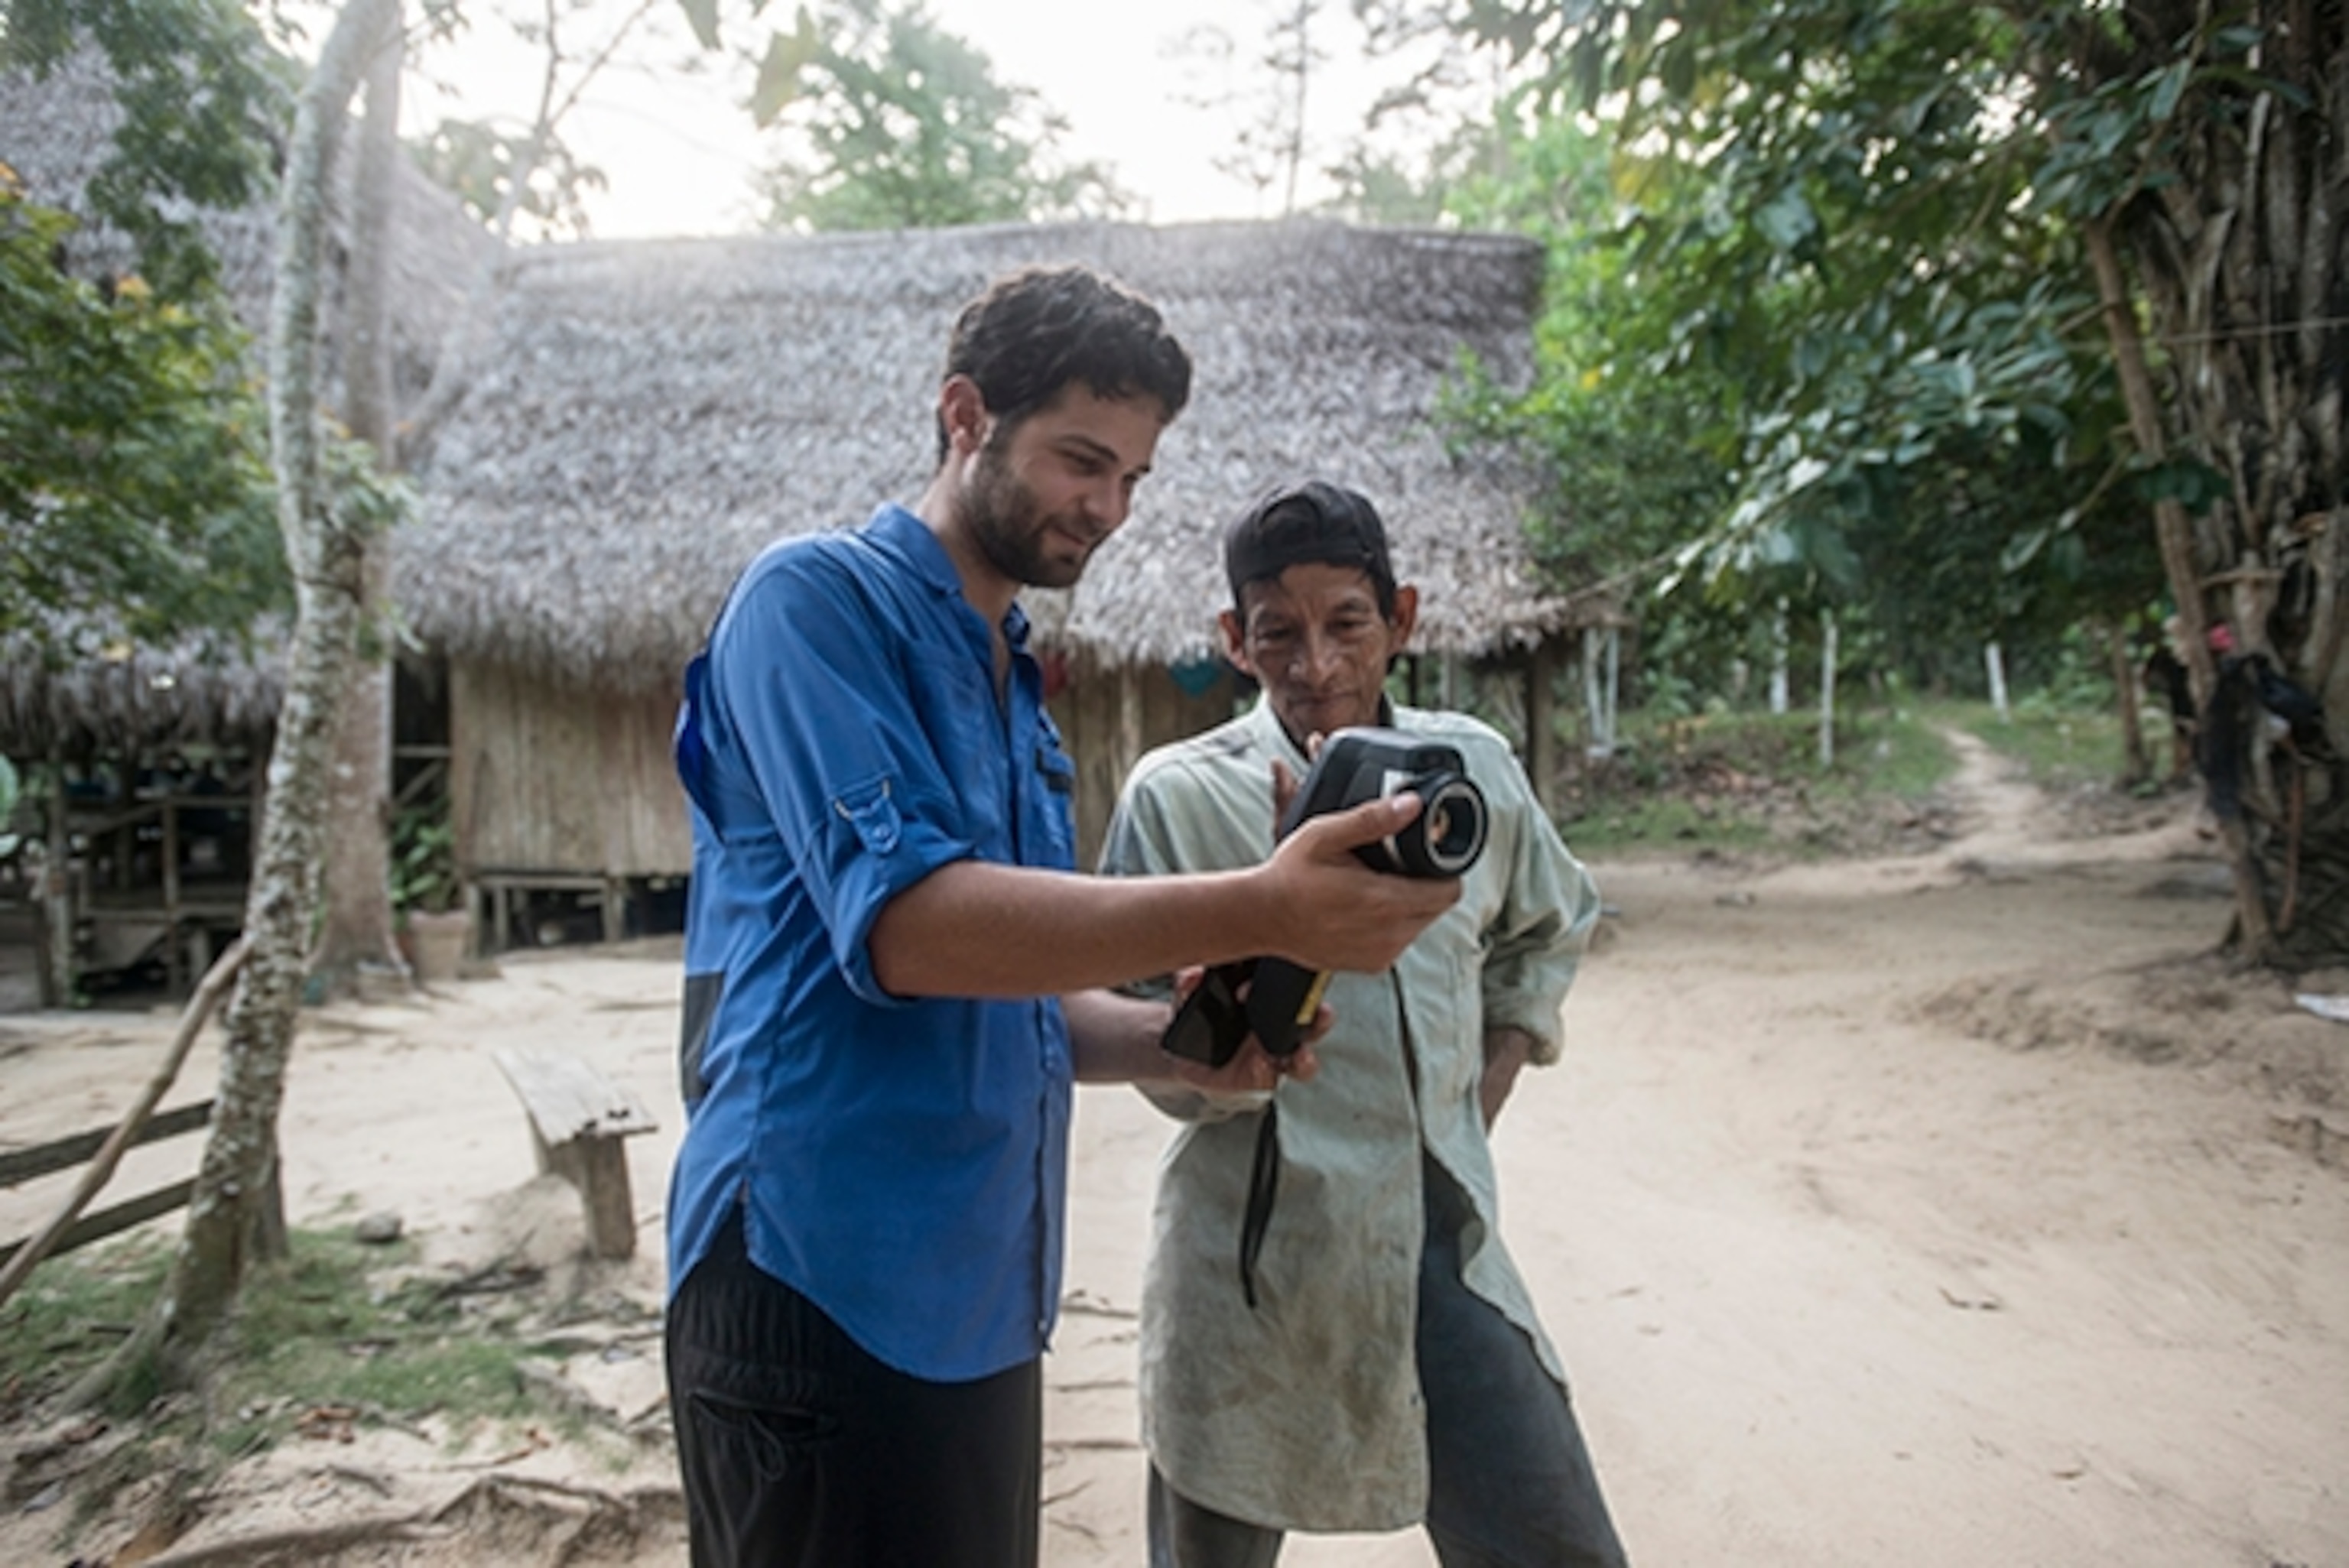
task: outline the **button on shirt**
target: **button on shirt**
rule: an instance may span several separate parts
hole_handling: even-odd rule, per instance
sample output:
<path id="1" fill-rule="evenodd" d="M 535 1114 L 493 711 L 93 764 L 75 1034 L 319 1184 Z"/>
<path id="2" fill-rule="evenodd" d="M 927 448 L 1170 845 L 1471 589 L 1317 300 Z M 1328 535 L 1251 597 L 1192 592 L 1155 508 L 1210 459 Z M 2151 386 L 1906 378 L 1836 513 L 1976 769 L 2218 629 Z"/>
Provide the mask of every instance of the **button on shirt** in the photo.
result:
<path id="1" fill-rule="evenodd" d="M 900 999 L 881 989 L 867 945 L 873 923 L 889 900 L 942 865 L 966 859 L 1065 870 L 1073 867 L 1072 768 L 1048 714 L 1018 607 L 1003 625 L 1013 656 L 999 699 L 989 628 L 964 597 L 953 565 L 929 528 L 902 507 L 884 506 L 862 530 L 798 538 L 770 548 L 742 575 L 688 677 L 677 730 L 677 765 L 692 805 L 695 860 L 687 924 L 684 1090 L 688 1114 L 669 1198 L 669 1282 L 680 1284 L 740 1202 L 750 1261 L 809 1298 L 877 1359 L 934 1382 L 975 1379 L 1034 1358 L 1045 1347 L 1059 1296 L 1071 1058 L 1058 1000 Z"/>

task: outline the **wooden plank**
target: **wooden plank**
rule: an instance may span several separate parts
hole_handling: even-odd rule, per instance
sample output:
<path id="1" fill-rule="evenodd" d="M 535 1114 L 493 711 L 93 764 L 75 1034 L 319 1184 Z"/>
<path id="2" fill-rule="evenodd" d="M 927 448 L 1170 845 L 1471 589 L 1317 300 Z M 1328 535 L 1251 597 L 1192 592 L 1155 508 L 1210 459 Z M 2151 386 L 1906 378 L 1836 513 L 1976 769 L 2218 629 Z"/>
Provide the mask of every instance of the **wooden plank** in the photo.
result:
<path id="1" fill-rule="evenodd" d="M 604 836 L 603 871 L 615 878 L 686 874 L 692 867 L 690 813 L 675 767 L 673 745 L 679 685 L 675 680 L 643 695 L 599 691 L 589 695 L 598 712 L 600 800 Z"/>
<path id="2" fill-rule="evenodd" d="M 136 1198 L 86 1215 L 68 1227 L 47 1257 L 52 1259 L 185 1206 L 192 1192 L 195 1179 L 190 1178 Z M 23 1239 L 0 1245 L 0 1267 L 4 1267 L 25 1244 Z"/>
<path id="3" fill-rule="evenodd" d="M 82 918 L 91 924 L 132 925 L 142 923 L 167 924 L 171 917 L 160 903 L 116 903 L 88 904 L 82 912 Z M 182 901 L 179 905 L 178 919 L 182 922 L 202 918 L 240 923 L 246 910 L 243 902 Z"/>
<path id="4" fill-rule="evenodd" d="M 526 871 L 500 867 L 478 868 L 472 879 L 475 886 L 491 890 L 598 892 L 606 884 L 600 875 Z"/>
<path id="5" fill-rule="evenodd" d="M 606 1081 L 602 1075 L 575 1057 L 500 1048 L 492 1055 L 522 1099 L 530 1119 L 539 1168 L 564 1178 L 581 1196 L 590 1252 L 600 1258 L 619 1260 L 633 1256 L 636 1243 L 634 1209 L 623 1140 L 626 1136 L 656 1130 L 652 1115 L 633 1094 Z"/>
<path id="6" fill-rule="evenodd" d="M 574 1056 L 500 1048 L 492 1053 L 494 1060 L 522 1100 L 539 1137 L 552 1150 L 584 1137 L 624 1137 L 657 1130 L 657 1123 L 647 1108 L 632 1092 L 609 1083 L 601 1074 Z"/>
<path id="7" fill-rule="evenodd" d="M 41 1145 L 0 1155 L 0 1187 L 13 1187 L 29 1180 L 88 1162 L 114 1130 L 110 1125 Z M 136 1147 L 206 1126 L 213 1102 L 210 1099 L 154 1115 L 142 1126 L 130 1143 Z"/>

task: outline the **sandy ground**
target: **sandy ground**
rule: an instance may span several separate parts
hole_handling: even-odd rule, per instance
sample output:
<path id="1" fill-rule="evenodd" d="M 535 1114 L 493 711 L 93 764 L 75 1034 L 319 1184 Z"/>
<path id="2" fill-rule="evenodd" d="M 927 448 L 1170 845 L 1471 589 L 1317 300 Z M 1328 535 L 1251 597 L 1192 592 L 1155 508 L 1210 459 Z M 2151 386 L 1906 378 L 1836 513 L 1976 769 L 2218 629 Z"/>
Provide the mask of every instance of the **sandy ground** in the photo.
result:
<path id="1" fill-rule="evenodd" d="M 2310 1016 L 2276 981 L 2232 976 L 2209 955 L 2227 920 L 2223 875 L 2182 820 L 2127 837 L 2044 839 L 2052 813 L 1975 755 L 1957 841 L 1925 858 L 1779 868 L 1688 857 L 1598 867 L 1612 914 L 1567 1009 L 1568 1060 L 1526 1081 L 1499 1127 L 1505 1230 L 1570 1368 L 1585 1429 L 1634 1561 L 1653 1565 L 2334 1568 L 2349 1563 L 2349 1176 L 2339 1156 L 2347 1026 Z M 440 1519 L 331 1553 L 316 1542 L 258 1563 L 683 1563 L 659 1429 L 657 1212 L 674 1136 L 674 944 L 509 956 L 498 974 L 401 1001 L 307 1016 L 283 1123 L 288 1206 L 298 1223 L 395 1210 L 440 1269 L 533 1259 L 585 1307 L 585 1347 L 564 1376 L 605 1414 L 587 1443 L 501 1437 L 454 1454 L 433 1430 L 360 1430 L 351 1444 L 297 1443 L 231 1473 L 162 1563 L 225 1540 L 363 1519 Z M 1133 1317 L 1153 1167 L 1169 1130 L 1135 1095 L 1081 1092 L 1068 1306 L 1049 1373 L 1046 1563 L 1059 1568 L 1140 1563 L 1141 1464 L 1133 1404 Z M 655 1106 L 665 1125 L 630 1146 L 643 1251 L 627 1265 L 581 1265 L 577 1203 L 534 1171 L 521 1114 L 488 1054 L 501 1044 L 574 1050 Z M 169 1030 L 163 1014 L 0 1017 L 0 1150 L 98 1122 L 138 1092 Z M 43 1431 L 0 1433 L 0 1563 L 116 1561 L 128 1524 L 67 1531 L 39 1473 Z M 1294 1540 L 1285 1563 L 1417 1568 L 1434 1559 L 1417 1534 Z M 0 1237 L 30 1230 L 55 1198 L 0 1192 Z M 185 1081 L 210 1084 L 208 1046 Z"/>

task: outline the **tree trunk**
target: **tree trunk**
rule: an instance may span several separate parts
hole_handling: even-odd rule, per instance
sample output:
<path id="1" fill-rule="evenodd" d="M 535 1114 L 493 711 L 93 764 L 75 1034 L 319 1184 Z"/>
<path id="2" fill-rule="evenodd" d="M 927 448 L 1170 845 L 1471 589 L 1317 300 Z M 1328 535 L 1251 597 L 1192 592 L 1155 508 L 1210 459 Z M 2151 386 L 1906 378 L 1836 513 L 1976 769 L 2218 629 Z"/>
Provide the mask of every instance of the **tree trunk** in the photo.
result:
<path id="1" fill-rule="evenodd" d="M 250 954 L 231 1006 L 212 1128 L 164 1297 L 155 1315 L 112 1367 L 124 1374 L 148 1363 L 167 1381 L 185 1380 L 241 1288 L 276 1164 L 275 1126 L 305 973 L 307 939 L 316 912 L 325 799 L 335 720 L 360 619 L 362 583 L 358 513 L 336 506 L 322 484 L 316 400 L 320 281 L 327 185 L 347 107 L 374 49 L 397 21 L 399 0 L 348 0 L 335 23 L 299 101 L 284 176 L 270 355 L 271 430 L 280 521 L 297 587 L 297 613 L 244 925 Z"/>
<path id="2" fill-rule="evenodd" d="M 40 880 L 42 947 L 40 956 L 41 1003 L 46 1007 L 58 1008 L 71 1006 L 78 989 L 75 953 L 76 901 L 73 894 L 70 833 L 67 822 L 68 799 L 62 753 L 52 751 L 47 774 L 45 809 L 46 830 Z"/>
<path id="3" fill-rule="evenodd" d="M 338 704 L 340 717 L 328 794 L 324 918 L 311 967 L 330 991 L 346 991 L 364 972 L 407 974 L 395 940 L 389 888 L 393 645 L 388 611 L 388 540 L 371 532 L 361 539 L 363 594 L 358 650 Z M 350 250 L 342 330 L 346 424 L 353 436 L 371 447 L 382 469 L 396 466 L 388 285 L 395 213 L 401 39 L 394 26 L 367 67 L 367 109 L 354 161 Z"/>
<path id="4" fill-rule="evenodd" d="M 2180 638 L 2198 713 L 2203 716 L 2199 758 L 2207 777 L 2227 744 L 2211 706 L 2218 684 L 2209 643 L 2203 583 L 2190 520 L 2178 500 L 2167 497 L 2155 503 L 2157 537 L 2181 624 Z M 2158 402 L 2145 360 L 2127 280 L 2108 226 L 2092 223 L 2085 236 L 2134 438 L 2143 458 L 2159 463 L 2168 451 Z M 2249 962 L 2264 962 L 2270 954 L 2272 917 L 2256 854 L 2240 810 L 2217 810 L 2233 872 L 2238 949 Z M 2214 807 L 2227 798 L 2222 790 L 2212 789 Z"/>
<path id="5" fill-rule="evenodd" d="M 2223 499 L 2198 520 L 2158 518 L 2204 726 L 2202 769 L 2241 799 L 2228 838 L 2235 851 L 2243 954 L 2295 969 L 2349 961 L 2349 813 L 2338 760 L 2349 752 L 2349 674 L 2337 596 L 2349 518 L 2349 9 L 2293 0 L 2261 0 L 2239 18 L 2261 28 L 2255 71 L 2203 74 L 2171 121 L 2158 173 L 2089 236 L 2111 325 L 2122 322 L 2127 301 L 2120 248 L 2141 287 L 2165 356 L 2180 449 L 2223 477 Z M 2151 394 L 2116 331 L 2133 433 L 2148 458 L 2164 451 L 2158 413 L 2139 414 Z M 2165 58 L 2188 57 L 2192 13 L 2180 12 L 2179 36 L 2158 40 Z M 2231 645 L 2214 662 L 2203 623 L 2223 619 Z M 2136 72 L 2148 58 L 2142 50 L 2120 69 Z M 2213 724 L 2239 707 L 2240 722 Z"/>

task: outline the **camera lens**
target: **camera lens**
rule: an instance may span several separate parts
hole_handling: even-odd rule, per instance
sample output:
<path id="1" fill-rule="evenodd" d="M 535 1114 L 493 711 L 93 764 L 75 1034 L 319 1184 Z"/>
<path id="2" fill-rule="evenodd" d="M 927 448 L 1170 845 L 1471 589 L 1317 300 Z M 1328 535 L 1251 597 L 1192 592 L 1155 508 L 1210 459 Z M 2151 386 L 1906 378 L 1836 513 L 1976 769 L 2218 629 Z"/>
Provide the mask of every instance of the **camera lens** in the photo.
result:
<path id="1" fill-rule="evenodd" d="M 1475 861 L 1483 848 L 1487 825 L 1482 796 L 1472 782 L 1456 777 L 1433 784 L 1425 794 L 1421 824 L 1423 835 L 1423 859 L 1433 875 L 1459 875 Z"/>

